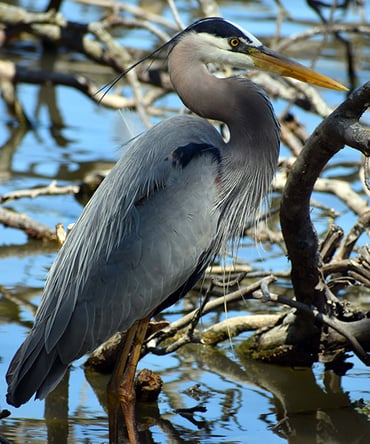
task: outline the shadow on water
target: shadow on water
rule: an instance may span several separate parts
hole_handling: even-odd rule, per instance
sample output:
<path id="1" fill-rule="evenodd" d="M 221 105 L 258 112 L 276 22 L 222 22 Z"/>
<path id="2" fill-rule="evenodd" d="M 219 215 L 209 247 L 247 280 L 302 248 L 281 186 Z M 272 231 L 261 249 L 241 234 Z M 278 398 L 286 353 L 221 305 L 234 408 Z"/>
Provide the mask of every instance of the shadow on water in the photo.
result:
<path id="1" fill-rule="evenodd" d="M 257 362 L 247 359 L 229 359 L 222 350 L 207 347 L 187 346 L 180 352 L 184 373 L 177 382 L 164 387 L 164 393 L 176 404 L 176 399 L 185 396 L 179 385 L 192 373 L 195 381 L 207 378 L 207 374 L 213 374 L 234 384 L 233 388 L 224 391 L 205 383 L 193 387 L 193 400 L 199 404 L 205 404 L 211 400 L 220 404 L 219 417 L 208 420 L 206 412 L 183 415 L 185 422 L 179 422 L 182 413 L 173 407 L 161 415 L 162 403 L 139 403 L 137 407 L 137 418 L 141 444 L 158 442 L 158 435 L 161 442 L 181 443 L 202 442 L 216 442 L 217 436 L 220 442 L 257 442 L 248 438 L 248 427 L 243 421 L 247 411 L 256 408 L 244 393 L 246 388 L 251 392 L 258 390 L 261 397 L 264 392 L 269 401 L 265 411 L 259 411 L 259 419 L 271 433 L 271 440 L 274 436 L 290 444 L 327 443 L 345 444 L 352 443 L 364 444 L 370 442 L 370 422 L 357 403 L 350 402 L 349 393 L 344 392 L 341 386 L 341 377 L 330 371 L 324 373 L 322 379 L 309 368 L 287 368 Z M 70 396 L 69 372 L 56 390 L 47 397 L 45 404 L 45 423 L 37 425 L 46 428 L 47 443 L 64 444 L 80 441 L 72 437 L 71 430 L 78 425 L 81 429 L 100 428 L 98 441 L 107 439 L 107 422 L 104 416 L 88 418 L 82 411 L 75 411 L 73 417 L 69 412 L 68 400 Z M 89 370 L 86 377 L 102 407 L 102 412 L 106 411 L 106 386 L 109 376 L 95 373 Z M 24 419 L 17 421 L 17 433 L 13 424 L 0 426 L 0 432 L 3 436 L 12 437 L 15 442 L 22 442 L 19 438 L 26 430 L 31 431 L 37 428 L 34 420 Z M 238 423 L 244 439 L 225 439 L 217 433 L 217 423 L 232 424 L 236 428 Z M 121 434 L 121 443 L 127 441 L 123 424 Z M 186 364 L 191 357 L 194 361 L 190 369 Z"/>
<path id="2" fill-rule="evenodd" d="M 270 412 L 261 415 L 261 419 L 272 432 L 292 444 L 325 443 L 370 443 L 370 424 L 367 414 L 361 411 L 362 399 L 357 402 L 352 402 L 349 395 L 341 386 L 341 377 L 332 371 L 325 371 L 322 376 L 315 374 L 312 368 L 292 368 L 267 364 L 238 356 L 241 360 L 231 360 L 218 349 L 208 349 L 203 353 L 197 355 L 198 365 L 202 368 L 207 368 L 220 375 L 239 384 L 255 386 L 273 395 L 270 399 Z M 242 408 L 254 408 L 247 403 Z"/>

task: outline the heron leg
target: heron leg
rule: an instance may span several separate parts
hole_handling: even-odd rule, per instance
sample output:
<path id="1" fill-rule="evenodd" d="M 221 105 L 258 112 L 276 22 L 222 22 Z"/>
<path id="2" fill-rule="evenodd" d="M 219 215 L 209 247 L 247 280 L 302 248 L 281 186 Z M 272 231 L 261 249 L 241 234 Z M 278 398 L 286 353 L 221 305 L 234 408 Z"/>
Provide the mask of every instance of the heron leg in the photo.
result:
<path id="1" fill-rule="evenodd" d="M 130 328 L 127 332 L 125 336 L 123 345 L 121 345 L 121 349 L 118 354 L 116 363 L 110 380 L 107 389 L 107 403 L 109 423 L 109 444 L 118 444 L 119 416 L 119 412 L 120 404 L 118 394 L 121 381 L 133 343 L 137 326 L 137 322 Z"/>
<path id="2" fill-rule="evenodd" d="M 145 339 L 146 333 L 150 319 L 150 316 L 149 316 L 137 322 L 137 325 L 134 337 L 131 350 L 119 388 L 119 397 L 122 411 L 126 425 L 128 435 L 130 444 L 138 443 L 135 415 L 135 402 L 136 396 L 134 384 L 135 373 L 140 356 L 143 343 Z"/>
<path id="3" fill-rule="evenodd" d="M 124 419 L 130 444 L 135 444 L 139 442 L 136 429 L 135 410 L 135 397 L 134 380 L 137 364 L 140 357 L 141 348 L 144 341 L 150 317 L 149 316 L 141 320 L 135 322 L 132 327 L 128 330 L 123 348 L 114 370 L 111 380 L 108 386 L 109 431 L 110 437 L 110 441 L 112 444 L 117 442 L 118 432 L 118 408 L 120 403 Z"/>

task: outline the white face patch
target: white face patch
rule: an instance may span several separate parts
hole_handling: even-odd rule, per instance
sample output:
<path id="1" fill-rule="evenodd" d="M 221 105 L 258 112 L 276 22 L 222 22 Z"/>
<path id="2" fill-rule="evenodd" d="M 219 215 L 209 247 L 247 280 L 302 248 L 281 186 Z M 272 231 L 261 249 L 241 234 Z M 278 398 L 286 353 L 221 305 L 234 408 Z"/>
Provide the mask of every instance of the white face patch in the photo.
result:
<path id="1" fill-rule="evenodd" d="M 236 68 L 245 69 L 256 68 L 252 58 L 245 53 L 230 50 L 230 46 L 227 38 L 219 37 L 203 32 L 201 33 L 189 33 L 184 35 L 182 39 L 185 43 L 182 48 L 183 51 L 189 52 L 189 57 L 203 62 L 204 63 L 216 63 L 230 65 Z M 256 47 L 261 46 L 261 43 L 256 39 L 253 41 L 257 41 Z M 252 46 L 252 45 L 248 40 L 245 45 Z M 240 35 L 238 38 L 243 39 Z"/>
<path id="2" fill-rule="evenodd" d="M 255 48 L 259 49 L 264 46 L 254 35 L 221 18 L 211 18 L 201 20 L 192 25 L 177 38 L 176 45 L 181 45 L 181 52 L 188 54 L 189 59 L 195 62 L 199 61 L 205 64 L 212 63 L 227 64 L 236 68 L 245 69 L 256 68 L 253 58 L 248 53 L 248 48 Z M 241 45 L 234 46 L 231 42 L 238 42 L 239 39 Z"/>

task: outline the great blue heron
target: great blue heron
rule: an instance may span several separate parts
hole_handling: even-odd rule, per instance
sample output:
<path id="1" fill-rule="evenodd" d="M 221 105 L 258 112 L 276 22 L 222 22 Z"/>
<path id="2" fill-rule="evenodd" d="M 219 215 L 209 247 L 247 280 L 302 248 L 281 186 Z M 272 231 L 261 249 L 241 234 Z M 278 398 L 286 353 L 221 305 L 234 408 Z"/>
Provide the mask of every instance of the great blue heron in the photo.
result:
<path id="1" fill-rule="evenodd" d="M 279 148 L 279 126 L 271 105 L 262 90 L 243 77 L 217 78 L 208 72 L 206 63 L 228 64 L 241 69 L 258 68 L 333 89 L 346 90 L 342 85 L 269 50 L 250 33 L 221 18 L 206 18 L 196 22 L 178 34 L 165 45 L 169 48 L 168 62 L 170 78 L 176 91 L 186 106 L 198 116 L 182 115 L 164 121 L 137 138 L 100 186 L 84 210 L 60 251 L 50 271 L 33 328 L 11 362 L 7 375 L 8 389 L 7 402 L 15 406 L 26 403 L 35 392 L 37 398 L 44 398 L 60 381 L 72 361 L 93 350 L 116 332 L 131 328 L 131 339 L 140 331 L 145 335 L 145 324 L 151 316 L 181 298 L 195 283 L 218 252 L 230 240 L 240 238 L 246 220 L 253 220 L 270 186 L 277 163 Z M 231 132 L 227 143 L 206 118 L 224 122 Z M 123 393 L 131 402 L 133 395 L 129 390 Z M 124 363 L 116 379 L 121 380 Z"/>

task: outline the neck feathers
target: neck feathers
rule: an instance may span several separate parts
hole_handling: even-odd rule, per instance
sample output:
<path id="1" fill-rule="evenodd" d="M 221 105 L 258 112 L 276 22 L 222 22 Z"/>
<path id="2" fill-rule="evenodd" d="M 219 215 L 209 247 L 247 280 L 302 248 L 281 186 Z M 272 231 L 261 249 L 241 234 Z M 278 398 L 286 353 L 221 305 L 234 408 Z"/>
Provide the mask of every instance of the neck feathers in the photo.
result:
<path id="1" fill-rule="evenodd" d="M 228 239 L 233 238 L 237 244 L 246 223 L 254 221 L 259 213 L 262 201 L 269 192 L 278 159 L 280 129 L 271 105 L 261 89 L 248 80 L 240 77 L 221 79 L 211 76 L 199 55 L 199 51 L 192 51 L 192 46 L 184 39 L 173 48 L 169 60 L 170 75 L 175 89 L 186 106 L 191 110 L 202 117 L 218 120 L 227 124 L 230 131 L 230 140 L 222 149 L 222 185 L 217 205 L 222 215 L 219 222 L 219 238 L 224 245 Z"/>

